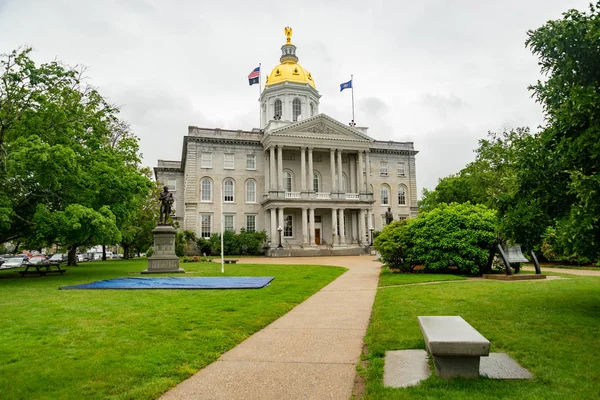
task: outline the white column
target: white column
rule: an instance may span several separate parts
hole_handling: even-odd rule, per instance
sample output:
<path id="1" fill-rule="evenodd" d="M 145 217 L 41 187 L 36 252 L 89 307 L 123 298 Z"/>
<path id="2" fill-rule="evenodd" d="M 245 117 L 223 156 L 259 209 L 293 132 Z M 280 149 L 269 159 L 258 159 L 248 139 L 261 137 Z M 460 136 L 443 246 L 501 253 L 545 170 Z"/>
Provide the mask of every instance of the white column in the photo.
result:
<path id="1" fill-rule="evenodd" d="M 344 213 L 344 209 L 340 207 L 339 212 L 339 228 L 340 246 L 344 246 L 346 245 L 345 238 L 345 226 Z"/>
<path id="2" fill-rule="evenodd" d="M 370 172 L 371 174 L 370 167 L 370 162 L 369 153 L 367 150 L 366 155 L 366 172 L 365 177 L 366 189 L 367 193 L 370 189 L 369 183 L 370 181 Z"/>
<path id="3" fill-rule="evenodd" d="M 276 176 L 275 155 L 275 150 L 274 146 L 270 146 L 269 151 L 269 159 L 270 169 L 269 167 L 270 173 L 270 181 L 269 190 L 272 191 L 278 190 L 277 189 L 276 181 L 277 182 Z"/>
<path id="4" fill-rule="evenodd" d="M 279 191 L 283 191 L 284 190 L 283 185 L 283 160 L 282 156 L 283 152 L 283 146 L 279 145 L 277 146 L 278 154 L 278 160 L 277 158 L 278 164 L 278 178 L 277 182 L 278 182 L 277 186 Z"/>
<path id="5" fill-rule="evenodd" d="M 356 186 L 356 164 L 355 160 L 352 155 L 349 154 L 348 157 L 349 161 L 350 177 L 350 185 L 349 192 L 353 193 L 357 193 Z"/>
<path id="6" fill-rule="evenodd" d="M 265 186 L 265 192 L 268 192 L 270 185 L 270 177 L 269 158 L 269 153 L 265 152 L 264 157 L 265 161 L 264 166 L 265 164 L 265 183 L 264 188 Z M 257 186 L 257 192 L 258 193 L 258 188 Z M 259 195 L 257 194 L 257 196 L 258 197 Z"/>
<path id="7" fill-rule="evenodd" d="M 308 190 L 312 192 L 314 188 L 312 182 L 314 168 L 313 165 L 313 148 L 308 146 Z M 305 177 L 306 179 L 306 174 Z"/>
<path id="8" fill-rule="evenodd" d="M 342 183 L 343 179 L 342 164 L 342 152 L 339 148 L 337 151 L 338 171 L 338 191 L 341 192 L 343 191 L 343 187 Z"/>
<path id="9" fill-rule="evenodd" d="M 363 192 L 363 185 L 364 187 L 363 178 L 362 166 L 363 164 L 363 152 L 359 150 L 358 155 L 357 171 L 358 181 L 358 192 L 361 193 Z"/>
<path id="10" fill-rule="evenodd" d="M 337 246 L 339 244 L 337 232 L 337 210 L 336 208 L 332 208 L 332 244 L 333 246 Z"/>
<path id="11" fill-rule="evenodd" d="M 279 210 L 278 211 L 277 236 L 278 234 L 277 242 L 279 245 L 279 227 L 284 228 L 284 209 L 285 208 L 281 207 L 277 209 Z M 282 246 L 284 242 L 283 237 L 283 230 L 281 233 L 281 240 Z"/>
<path id="12" fill-rule="evenodd" d="M 271 208 L 270 211 L 270 231 L 271 247 L 277 247 L 278 241 L 276 210 L 275 208 Z"/>
<path id="13" fill-rule="evenodd" d="M 359 212 L 359 216 L 358 227 L 359 225 L 358 239 L 360 244 L 365 244 L 365 240 L 366 236 L 365 231 L 365 211 L 361 209 Z"/>
<path id="14" fill-rule="evenodd" d="M 304 246 L 308 245 L 308 217 L 307 208 L 302 208 L 302 245 Z"/>
<path id="15" fill-rule="evenodd" d="M 368 240 L 368 244 L 370 245 L 371 235 L 371 227 L 373 227 L 374 229 L 372 217 L 372 213 L 370 209 L 365 211 L 367 212 L 367 229 L 368 237 L 367 235 Z"/>
<path id="16" fill-rule="evenodd" d="M 314 244 L 315 246 L 315 225 L 314 212 L 314 208 L 310 208 L 309 211 L 309 245 L 313 246 Z"/>
<path id="17" fill-rule="evenodd" d="M 331 188 L 330 192 L 333 193 L 337 191 L 336 177 L 335 164 L 335 149 L 330 149 L 330 160 L 331 180 Z"/>
<path id="18" fill-rule="evenodd" d="M 351 231 L 351 235 L 352 239 L 351 243 L 355 243 L 359 236 L 358 227 L 358 212 L 356 211 L 352 211 L 350 215 Z"/>
<path id="19" fill-rule="evenodd" d="M 302 192 L 306 192 L 307 185 L 306 184 L 306 148 L 302 146 L 300 149 L 301 155 L 301 190 Z"/>

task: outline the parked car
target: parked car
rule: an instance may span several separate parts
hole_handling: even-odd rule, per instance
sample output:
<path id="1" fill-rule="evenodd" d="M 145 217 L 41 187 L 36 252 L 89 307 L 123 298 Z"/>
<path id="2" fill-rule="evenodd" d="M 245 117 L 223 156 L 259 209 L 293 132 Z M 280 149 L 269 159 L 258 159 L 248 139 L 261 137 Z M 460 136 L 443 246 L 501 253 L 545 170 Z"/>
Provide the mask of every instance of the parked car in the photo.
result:
<path id="1" fill-rule="evenodd" d="M 20 258 L 24 260 L 24 261 L 28 261 L 30 257 L 28 254 L 19 254 L 12 257 L 15 258 Z"/>
<path id="2" fill-rule="evenodd" d="M 84 254 L 78 254 L 76 255 L 77 259 L 77 262 L 84 262 L 88 261 L 87 256 L 86 258 Z"/>
<path id="3" fill-rule="evenodd" d="M 57 253 L 53 255 L 52 255 L 49 260 L 50 262 L 54 262 L 63 263 L 67 262 L 68 256 L 67 254 L 63 253 Z"/>
<path id="4" fill-rule="evenodd" d="M 46 256 L 44 255 L 37 255 L 39 256 L 34 256 L 29 259 L 28 262 L 31 264 L 39 264 L 48 262 L 48 260 Z"/>
<path id="5" fill-rule="evenodd" d="M 16 268 L 23 266 L 25 262 L 22 257 L 12 257 L 5 261 L 0 267 L 1 269 Z"/>

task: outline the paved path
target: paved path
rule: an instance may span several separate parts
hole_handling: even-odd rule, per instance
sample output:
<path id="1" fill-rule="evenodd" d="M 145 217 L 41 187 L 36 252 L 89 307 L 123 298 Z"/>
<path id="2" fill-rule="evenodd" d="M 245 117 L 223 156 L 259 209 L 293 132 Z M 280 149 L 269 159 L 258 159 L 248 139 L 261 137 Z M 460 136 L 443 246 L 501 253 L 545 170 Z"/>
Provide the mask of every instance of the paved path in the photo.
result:
<path id="1" fill-rule="evenodd" d="M 363 340 L 368 324 L 377 287 L 380 263 L 375 261 L 373 256 L 357 256 L 353 257 L 306 257 L 278 259 L 240 259 L 239 263 L 337 265 L 350 269 L 320 291 L 271 324 L 223 355 L 219 359 L 163 395 L 161 399 L 347 399 L 351 397 L 355 374 L 355 366 L 359 362 Z"/>
<path id="2" fill-rule="evenodd" d="M 588 276 L 600 276 L 600 271 L 590 270 L 576 269 L 558 268 L 554 268 L 541 266 L 542 273 L 547 272 L 559 273 L 575 275 Z M 535 267 L 523 267 L 524 270 L 533 271 L 535 270 Z"/>

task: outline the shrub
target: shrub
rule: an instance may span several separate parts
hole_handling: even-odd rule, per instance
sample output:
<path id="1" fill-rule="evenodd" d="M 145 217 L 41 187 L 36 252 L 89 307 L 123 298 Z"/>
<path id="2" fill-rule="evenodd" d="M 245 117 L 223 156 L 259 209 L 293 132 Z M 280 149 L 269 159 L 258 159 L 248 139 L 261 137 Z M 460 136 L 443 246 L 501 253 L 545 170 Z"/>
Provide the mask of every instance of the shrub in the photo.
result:
<path id="1" fill-rule="evenodd" d="M 550 261 L 559 261 L 568 264 L 582 265 L 590 263 L 592 261 L 585 257 L 578 255 L 573 249 L 572 237 L 564 232 L 559 224 L 555 227 L 549 227 L 544 234 L 541 249 L 543 256 Z"/>
<path id="2" fill-rule="evenodd" d="M 403 272 L 409 272 L 411 268 L 410 262 L 407 258 L 407 253 L 410 246 L 410 235 L 408 227 L 408 220 L 402 221 L 395 221 L 386 226 L 377 236 L 374 241 L 374 248 L 380 253 L 381 261 L 391 269 L 399 270 Z"/>
<path id="3" fill-rule="evenodd" d="M 409 231 L 411 243 L 407 256 L 424 265 L 430 270 L 445 270 L 451 265 L 455 265 L 461 273 L 480 274 L 488 259 L 490 246 L 496 238 L 495 230 L 496 212 L 482 205 L 472 205 L 468 203 L 459 204 L 455 203 L 448 204 L 442 203 L 431 211 L 421 214 L 409 223 Z"/>
<path id="4" fill-rule="evenodd" d="M 224 233 L 223 241 L 224 249 L 224 255 L 261 255 L 265 252 L 263 246 L 267 237 L 266 232 L 247 232 L 243 227 L 238 234 L 228 231 Z M 208 240 L 201 238 L 197 240 L 198 249 L 204 254 L 216 256 L 220 255 L 221 247 L 221 238 L 219 233 L 213 233 Z"/>

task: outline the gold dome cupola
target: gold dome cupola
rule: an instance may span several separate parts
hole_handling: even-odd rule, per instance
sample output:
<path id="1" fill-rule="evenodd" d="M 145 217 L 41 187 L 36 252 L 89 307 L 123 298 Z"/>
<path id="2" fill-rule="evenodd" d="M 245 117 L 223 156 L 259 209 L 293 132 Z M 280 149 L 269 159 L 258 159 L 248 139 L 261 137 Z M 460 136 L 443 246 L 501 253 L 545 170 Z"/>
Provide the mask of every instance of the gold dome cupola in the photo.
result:
<path id="1" fill-rule="evenodd" d="M 296 46 L 292 44 L 291 40 L 292 34 L 292 28 L 287 26 L 284 30 L 286 38 L 286 43 L 281 47 L 282 53 L 280 60 L 280 64 L 276 66 L 268 76 L 265 86 L 269 86 L 284 82 L 304 83 L 316 88 L 312 75 L 299 64 L 298 63 L 298 58 L 296 55 Z"/>

